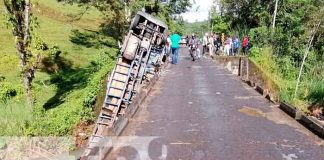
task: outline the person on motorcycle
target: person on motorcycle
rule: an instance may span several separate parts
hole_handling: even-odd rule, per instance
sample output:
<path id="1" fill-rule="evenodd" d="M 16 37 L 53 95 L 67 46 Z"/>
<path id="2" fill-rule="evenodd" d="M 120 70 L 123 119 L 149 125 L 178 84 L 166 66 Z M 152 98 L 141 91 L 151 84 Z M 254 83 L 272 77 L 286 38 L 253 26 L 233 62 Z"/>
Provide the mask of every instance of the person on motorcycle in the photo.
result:
<path id="1" fill-rule="evenodd" d="M 197 57 L 198 58 L 200 57 L 199 52 L 199 51 L 198 47 L 199 41 L 195 34 L 193 33 L 191 37 L 190 36 L 189 45 L 189 50 L 190 54 L 193 59 L 193 61 L 195 61 Z"/>

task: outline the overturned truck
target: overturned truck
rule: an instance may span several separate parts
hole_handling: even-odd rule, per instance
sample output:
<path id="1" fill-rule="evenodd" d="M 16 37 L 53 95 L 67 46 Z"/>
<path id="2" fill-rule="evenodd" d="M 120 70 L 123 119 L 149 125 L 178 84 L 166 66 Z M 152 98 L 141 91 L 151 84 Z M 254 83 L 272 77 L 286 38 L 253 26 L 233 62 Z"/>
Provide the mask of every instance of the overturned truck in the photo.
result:
<path id="1" fill-rule="evenodd" d="M 126 115 L 126 110 L 129 106 L 141 87 L 149 72 L 148 67 L 152 64 L 151 60 L 157 55 L 156 52 L 161 52 L 163 49 L 163 40 L 168 28 L 165 23 L 144 12 L 138 12 L 135 16 L 130 26 L 128 34 L 125 38 L 118 57 L 115 68 L 110 75 L 107 86 L 105 100 L 95 125 L 93 133 L 89 139 L 88 146 L 83 156 L 87 157 L 95 151 L 93 151 L 109 132 L 114 127 L 116 121 L 122 116 Z"/>

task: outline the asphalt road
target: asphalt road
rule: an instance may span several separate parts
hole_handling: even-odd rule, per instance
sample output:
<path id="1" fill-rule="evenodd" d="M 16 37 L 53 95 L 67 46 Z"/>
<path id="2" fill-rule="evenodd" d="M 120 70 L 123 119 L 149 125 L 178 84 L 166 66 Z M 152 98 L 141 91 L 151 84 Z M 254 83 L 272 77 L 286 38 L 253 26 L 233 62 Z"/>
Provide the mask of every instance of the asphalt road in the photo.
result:
<path id="1" fill-rule="evenodd" d="M 244 84 L 220 66 L 216 64 L 210 59 L 202 59 L 193 63 L 189 58 L 186 49 L 182 49 L 179 63 L 168 68 L 154 87 L 147 101 L 137 113 L 123 132 L 122 137 L 128 141 L 111 151 L 106 159 L 138 159 L 203 160 L 297 160 L 324 160 L 324 155 L 323 141 L 280 110 L 274 104 L 270 103 L 251 88 Z"/>

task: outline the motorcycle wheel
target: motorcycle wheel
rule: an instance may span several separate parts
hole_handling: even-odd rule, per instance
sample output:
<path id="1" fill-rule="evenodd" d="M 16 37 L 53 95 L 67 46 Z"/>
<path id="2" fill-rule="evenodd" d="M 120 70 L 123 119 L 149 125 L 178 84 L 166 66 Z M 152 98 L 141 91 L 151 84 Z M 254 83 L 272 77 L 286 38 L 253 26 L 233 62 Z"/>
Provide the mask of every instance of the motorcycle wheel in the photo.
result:
<path id="1" fill-rule="evenodd" d="M 196 61 L 197 59 L 197 51 L 194 51 L 192 55 L 193 61 Z"/>

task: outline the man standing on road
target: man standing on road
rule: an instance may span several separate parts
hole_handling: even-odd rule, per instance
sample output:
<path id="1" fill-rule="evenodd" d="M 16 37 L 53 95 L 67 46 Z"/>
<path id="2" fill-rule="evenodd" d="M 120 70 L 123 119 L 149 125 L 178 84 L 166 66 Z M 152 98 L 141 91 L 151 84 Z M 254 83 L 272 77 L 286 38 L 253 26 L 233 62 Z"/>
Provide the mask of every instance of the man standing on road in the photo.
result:
<path id="1" fill-rule="evenodd" d="M 214 43 L 213 33 L 212 35 L 212 32 L 208 39 L 208 43 L 209 55 L 212 59 L 213 57 L 214 47 L 213 43 Z"/>
<path id="2" fill-rule="evenodd" d="M 203 50 L 202 54 L 205 58 L 205 52 L 207 52 L 208 48 L 207 50 L 208 46 L 208 33 L 205 33 L 205 36 L 203 38 Z"/>
<path id="3" fill-rule="evenodd" d="M 172 59 L 172 64 L 177 64 L 178 57 L 179 53 L 179 47 L 180 47 L 179 43 L 181 39 L 181 36 L 179 34 L 175 33 L 173 33 L 170 38 L 171 40 L 171 48 L 173 56 Z"/>
<path id="4" fill-rule="evenodd" d="M 233 49 L 234 55 L 233 53 L 234 56 L 237 55 L 239 47 L 239 41 L 238 37 L 235 37 L 233 41 Z"/>
<path id="5" fill-rule="evenodd" d="M 230 38 L 227 38 L 224 43 L 224 52 L 226 56 L 229 56 L 230 54 L 231 45 Z"/>

